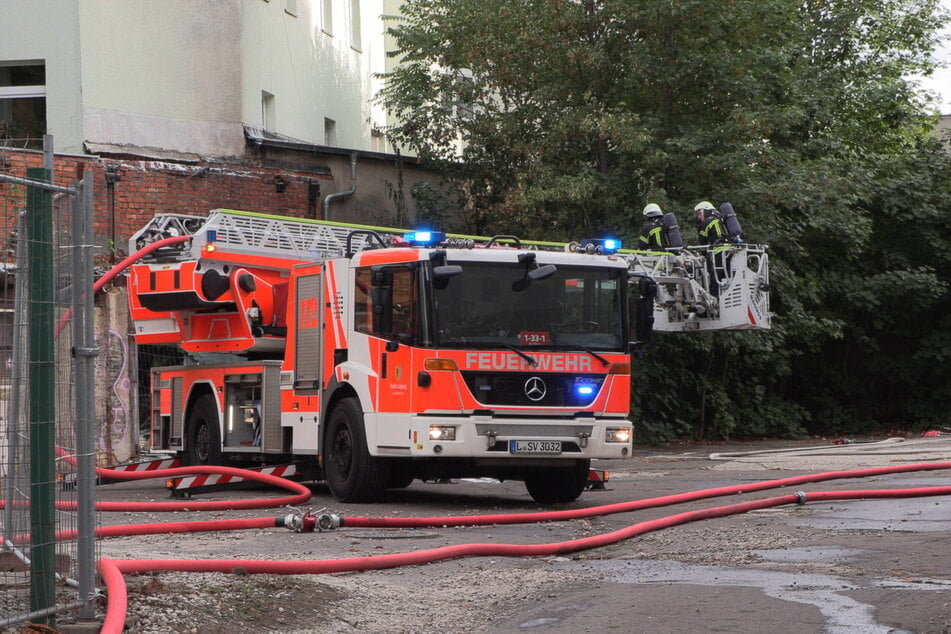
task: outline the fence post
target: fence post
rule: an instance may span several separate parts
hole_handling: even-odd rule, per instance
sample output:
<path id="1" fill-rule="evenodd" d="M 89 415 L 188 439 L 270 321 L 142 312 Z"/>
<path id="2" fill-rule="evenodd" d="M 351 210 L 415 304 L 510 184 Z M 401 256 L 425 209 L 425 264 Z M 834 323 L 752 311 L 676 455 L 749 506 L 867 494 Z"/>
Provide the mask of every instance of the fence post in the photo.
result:
<path id="1" fill-rule="evenodd" d="M 52 193 L 32 186 L 27 193 L 27 224 L 29 240 L 30 338 L 30 457 L 31 579 L 30 583 L 31 611 L 44 610 L 55 606 L 55 463 L 54 454 L 55 432 L 55 395 L 52 222 Z M 49 182 L 52 172 L 42 168 L 29 168 L 27 178 Z M 50 627 L 55 626 L 55 614 L 38 619 Z"/>
<path id="2" fill-rule="evenodd" d="M 27 353 L 25 341 L 29 340 L 24 323 L 25 304 L 27 298 L 22 281 L 14 285 L 14 306 L 13 321 L 10 395 L 7 423 L 7 436 L 9 443 L 7 450 L 7 462 L 4 497 L 5 504 L 4 515 L 4 538 L 8 544 L 13 542 L 14 494 L 21 439 L 27 437 L 21 426 L 21 408 L 23 397 L 23 355 Z M 17 216 L 16 243 L 16 269 L 15 274 L 20 281 L 28 279 L 29 271 L 27 263 L 27 237 L 25 212 L 19 212 Z"/>
<path id="3" fill-rule="evenodd" d="M 93 359 L 99 352 L 95 344 L 92 245 L 92 173 L 87 171 L 78 187 L 79 193 L 73 197 L 71 209 L 73 280 L 72 286 L 73 348 L 75 368 L 76 450 L 77 459 L 79 599 L 85 601 L 78 618 L 89 621 L 95 618 L 95 453 L 94 430 L 95 406 L 93 397 L 95 369 Z"/>

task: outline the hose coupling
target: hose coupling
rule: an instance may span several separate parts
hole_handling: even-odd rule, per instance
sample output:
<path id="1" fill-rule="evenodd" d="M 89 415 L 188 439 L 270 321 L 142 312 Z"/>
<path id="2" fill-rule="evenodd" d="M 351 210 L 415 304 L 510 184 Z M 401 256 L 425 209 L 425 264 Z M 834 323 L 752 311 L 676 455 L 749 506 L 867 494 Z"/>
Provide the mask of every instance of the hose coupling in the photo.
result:
<path id="1" fill-rule="evenodd" d="M 806 492 L 802 491 L 797 491 L 795 494 L 797 498 L 797 505 L 804 505 L 807 501 L 807 496 Z"/>
<path id="2" fill-rule="evenodd" d="M 326 531 L 334 530 L 338 528 L 342 525 L 342 519 L 339 515 L 328 513 L 321 513 L 316 519 L 317 530 L 321 532 Z"/>
<path id="3" fill-rule="evenodd" d="M 285 516 L 284 521 L 284 526 L 290 530 L 300 533 L 303 532 L 313 532 L 316 524 L 315 517 L 310 509 L 305 511 L 291 507 L 293 512 Z"/>

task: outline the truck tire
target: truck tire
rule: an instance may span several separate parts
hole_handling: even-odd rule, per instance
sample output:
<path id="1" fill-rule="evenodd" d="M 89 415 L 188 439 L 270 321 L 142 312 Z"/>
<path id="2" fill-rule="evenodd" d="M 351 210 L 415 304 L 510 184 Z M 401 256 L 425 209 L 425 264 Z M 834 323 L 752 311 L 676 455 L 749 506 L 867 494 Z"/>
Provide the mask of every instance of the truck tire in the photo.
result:
<path id="1" fill-rule="evenodd" d="M 324 469 L 326 481 L 335 499 L 342 502 L 368 502 L 380 499 L 385 492 L 388 476 L 387 462 L 369 455 L 367 446 L 363 415 L 358 401 L 354 398 L 347 398 L 340 401 L 334 408 L 329 417 L 324 456 Z"/>
<path id="2" fill-rule="evenodd" d="M 185 445 L 183 457 L 183 461 L 187 466 L 218 465 L 222 464 L 222 450 L 219 426 L 219 415 L 217 401 L 214 395 L 206 394 L 198 398 L 194 403 L 187 417 Z"/>
<path id="3" fill-rule="evenodd" d="M 566 467 L 553 467 L 535 470 L 526 475 L 525 482 L 526 488 L 531 496 L 536 502 L 546 505 L 571 502 L 578 498 L 586 487 L 590 465 L 590 460 L 577 460 L 573 465 Z"/>

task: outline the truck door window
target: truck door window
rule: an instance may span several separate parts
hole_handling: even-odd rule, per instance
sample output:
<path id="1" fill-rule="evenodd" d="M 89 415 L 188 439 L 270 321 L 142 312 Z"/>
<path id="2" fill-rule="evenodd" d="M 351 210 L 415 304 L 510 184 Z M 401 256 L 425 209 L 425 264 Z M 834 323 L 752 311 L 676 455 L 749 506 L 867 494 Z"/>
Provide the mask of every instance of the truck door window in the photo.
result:
<path id="1" fill-rule="evenodd" d="M 354 326 L 357 331 L 388 339 L 397 339 L 403 342 L 411 342 L 418 332 L 418 290 L 416 280 L 416 267 L 408 265 L 361 267 L 355 271 L 354 306 Z"/>
<path id="2" fill-rule="evenodd" d="M 355 272 L 354 299 L 354 328 L 357 332 L 366 333 L 372 333 L 372 307 L 370 301 L 370 284 L 371 272 L 370 267 L 357 268 Z"/>

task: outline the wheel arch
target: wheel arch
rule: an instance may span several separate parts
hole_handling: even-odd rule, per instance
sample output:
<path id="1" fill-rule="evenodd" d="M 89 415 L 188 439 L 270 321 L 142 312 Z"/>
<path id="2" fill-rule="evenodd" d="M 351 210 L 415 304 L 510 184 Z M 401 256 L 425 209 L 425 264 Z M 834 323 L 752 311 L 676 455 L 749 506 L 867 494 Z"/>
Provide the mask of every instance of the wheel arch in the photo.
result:
<path id="1" fill-rule="evenodd" d="M 183 449 L 185 445 L 184 439 L 188 437 L 188 428 L 193 410 L 198 400 L 204 396 L 208 395 L 213 397 L 217 405 L 218 415 L 218 423 L 219 435 L 222 431 L 223 423 L 223 416 L 221 410 L 221 404 L 218 398 L 213 384 L 209 381 L 202 380 L 194 382 L 190 388 L 183 414 L 184 427 L 183 428 Z"/>
<path id="2" fill-rule="evenodd" d="M 319 450 L 318 452 L 321 457 L 321 463 L 326 447 L 326 436 L 329 425 L 328 422 L 333 411 L 342 400 L 349 398 L 355 399 L 363 411 L 363 405 L 355 388 L 350 383 L 339 383 L 334 380 L 326 390 L 324 402 L 321 408 L 321 419 L 319 435 Z"/>
<path id="3" fill-rule="evenodd" d="M 179 455 L 184 465 L 221 464 L 224 456 L 222 440 L 224 431 L 223 426 L 224 415 L 214 384 L 210 381 L 201 380 L 191 384 L 185 408 L 182 432 L 182 443 Z M 207 431 L 201 432 L 202 425 Z"/>

